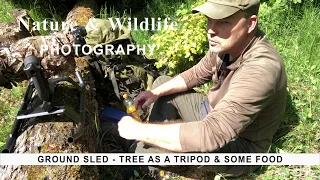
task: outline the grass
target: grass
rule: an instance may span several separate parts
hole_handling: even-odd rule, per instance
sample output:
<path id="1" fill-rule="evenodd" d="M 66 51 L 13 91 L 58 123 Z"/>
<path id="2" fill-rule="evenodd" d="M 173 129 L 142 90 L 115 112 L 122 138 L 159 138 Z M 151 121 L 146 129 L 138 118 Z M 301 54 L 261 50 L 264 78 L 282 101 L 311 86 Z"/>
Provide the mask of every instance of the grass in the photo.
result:
<path id="1" fill-rule="evenodd" d="M 19 107 L 20 105 L 21 100 L 23 96 L 23 92 L 22 87 L 15 87 L 11 90 L 5 89 L 4 88 L 0 88 L 0 105 L 1 103 L 0 110 L 0 148 L 2 149 L 11 130 L 11 127 L 13 123 Z M 15 21 L 13 17 L 11 15 L 10 11 L 14 9 L 14 5 L 8 1 L 0 0 L 1 5 L 3 6 L 0 6 L 0 22 L 13 22 Z"/>
<path id="2" fill-rule="evenodd" d="M 274 7 L 275 9 L 282 8 L 287 13 L 283 14 L 271 13 L 261 17 L 262 29 L 265 31 L 269 38 L 276 46 L 284 60 L 288 79 L 288 98 L 285 116 L 281 125 L 274 139 L 273 147 L 273 151 L 278 152 L 305 153 L 320 153 L 320 72 L 320 54 L 315 51 L 320 48 L 320 34 L 319 30 L 320 24 L 320 10 L 316 7 L 308 5 L 304 5 L 298 12 L 297 9 L 288 7 Z M 320 166 L 270 166 L 262 170 L 263 174 L 260 174 L 254 178 L 261 179 L 320 179 Z M 270 28 L 271 23 L 276 24 L 275 27 Z M 263 20 L 266 22 L 263 25 Z"/>
<path id="3" fill-rule="evenodd" d="M 14 18 L 11 16 L 10 11 L 11 10 L 14 8 L 12 4 L 12 3 L 2 0 L 0 0 L 0 4 L 1 2 L 2 6 L 0 6 L 0 22 L 14 22 Z"/>
<path id="4" fill-rule="evenodd" d="M 19 87 L 15 87 L 11 90 L 3 89 L 0 91 L 0 105 L 1 103 L 0 110 L 0 148 L 2 149 L 11 130 L 11 127 L 15 119 L 17 113 L 22 101 L 25 89 L 24 86 L 17 86 Z"/>
<path id="5" fill-rule="evenodd" d="M 65 0 L 64 3 L 59 3 L 58 1 L 50 0 L 37 0 L 33 1 L 17 0 L 0 0 L 0 2 L 3 6 L 0 7 L 0 22 L 14 22 L 14 20 L 10 12 L 12 9 L 19 8 L 26 9 L 31 17 L 32 17 L 34 21 L 41 22 L 45 19 L 47 19 L 47 21 L 58 21 L 60 22 L 64 20 L 67 14 L 72 7 L 74 2 L 71 0 Z M 40 32 L 43 35 L 47 35 L 51 31 L 45 31 L 41 29 Z"/>
<path id="6" fill-rule="evenodd" d="M 320 138 L 320 102 L 320 62 L 318 59 L 320 58 L 320 54 L 315 52 L 315 50 L 320 48 L 320 33 L 318 30 L 320 26 L 320 12 L 318 8 L 308 6 L 304 6 L 302 11 L 298 12 L 293 9 L 289 9 L 289 18 L 283 22 L 283 27 L 276 32 L 270 32 L 270 39 L 280 51 L 285 63 L 288 79 L 288 90 L 289 94 L 285 119 L 281 128 L 285 128 L 291 125 L 297 125 L 289 132 L 284 136 L 278 138 L 275 142 L 276 145 L 288 152 L 307 153 L 316 153 L 320 151 L 320 146 L 318 146 Z"/>
<path id="7" fill-rule="evenodd" d="M 260 16 L 261 29 L 265 31 L 271 42 L 276 46 L 284 60 L 286 68 L 288 80 L 288 98 L 285 117 L 273 141 L 272 152 L 309 153 L 320 153 L 320 147 L 320 60 L 320 54 L 317 52 L 320 48 L 320 8 L 313 5 L 305 5 L 297 10 L 296 7 L 290 7 L 279 4 L 272 6 L 261 5 L 262 12 Z M 183 4 L 184 8 L 189 9 L 192 0 L 179 1 L 167 0 L 154 0 L 137 4 L 130 10 L 130 5 L 124 1 L 115 5 L 110 4 L 101 10 L 101 15 L 122 16 L 142 17 L 146 16 L 153 17 L 174 17 L 175 10 Z M 320 179 L 320 166 L 267 166 L 254 173 L 237 179 Z M 24 91 L 24 87 L 17 87 L 10 90 L 2 89 L 0 93 L 0 147 L 4 144 L 21 101 Z M 0 22 L 14 21 L 9 12 L 9 11 L 18 6 L 29 9 L 31 16 L 36 20 L 42 20 L 45 18 L 63 19 L 63 13 L 58 13 L 62 7 L 57 7 L 49 9 L 41 8 L 41 1 L 28 1 L 23 3 L 20 1 L 15 5 L 9 1 L 0 0 L 2 4 L 0 8 Z M 137 31 L 132 32 L 135 41 L 139 44 L 146 44 L 151 43 L 150 36 L 158 32 Z M 104 177 L 119 177 L 118 171 L 109 167 L 105 167 Z M 201 92 L 206 92 L 211 86 L 207 84 L 197 89 Z M 45 9 L 45 12 L 39 11 Z"/>

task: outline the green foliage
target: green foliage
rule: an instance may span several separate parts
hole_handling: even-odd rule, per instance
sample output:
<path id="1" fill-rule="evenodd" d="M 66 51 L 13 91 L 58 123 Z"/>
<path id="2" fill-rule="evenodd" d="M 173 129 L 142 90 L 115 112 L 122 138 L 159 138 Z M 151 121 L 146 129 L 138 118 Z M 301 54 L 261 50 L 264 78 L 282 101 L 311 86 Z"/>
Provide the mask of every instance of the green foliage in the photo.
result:
<path id="1" fill-rule="evenodd" d="M 0 0 L 0 4 L 1 2 L 2 6 L 0 6 L 0 22 L 14 22 L 14 20 L 10 13 L 10 10 L 14 9 L 12 3 L 2 0 Z"/>
<path id="2" fill-rule="evenodd" d="M 192 66 L 198 62 L 200 58 L 204 55 L 207 48 L 206 28 L 206 19 L 203 15 L 199 14 L 191 14 L 189 10 L 182 5 L 176 12 L 178 27 L 176 31 L 170 30 L 164 30 L 156 34 L 151 37 L 157 45 L 154 55 L 158 60 L 157 65 L 156 63 L 157 68 L 162 68 L 167 67 L 167 73 L 171 75 L 179 73 Z M 203 3 L 205 1 L 201 0 L 192 6 L 196 6 Z"/>
<path id="3" fill-rule="evenodd" d="M 0 105 L 1 103 L 0 110 L 0 148 L 1 150 L 6 141 L 8 136 L 9 135 L 16 115 L 24 94 L 25 87 L 21 85 L 20 87 L 14 87 L 13 89 L 9 90 L 8 89 L 0 88 Z"/>
<path id="4" fill-rule="evenodd" d="M 2 5 L 0 8 L 0 22 L 13 22 L 15 21 L 10 12 L 14 9 L 25 9 L 33 20 L 37 22 L 42 22 L 45 18 L 47 21 L 47 28 L 49 25 L 49 21 L 56 21 L 60 22 L 64 20 L 65 17 L 69 11 L 72 6 L 74 5 L 71 0 L 65 1 L 62 3 L 58 1 L 54 1 L 48 0 L 50 1 L 42 0 L 31 1 L 21 0 L 10 0 L 8 1 L 0 0 L 0 2 Z M 40 32 L 42 35 L 46 35 L 50 33 L 50 31 L 41 29 Z M 60 26 L 59 28 L 61 29 L 61 24 L 59 24 Z"/>
<path id="5" fill-rule="evenodd" d="M 314 179 L 318 179 L 319 173 L 319 167 L 315 166 L 267 166 L 269 167 L 265 167 L 261 170 L 265 170 L 264 174 L 261 174 L 257 176 L 254 174 L 252 174 L 253 177 L 249 179 L 255 179 L 274 180 L 299 180 L 303 179 L 305 180 Z"/>
<path id="6" fill-rule="evenodd" d="M 310 3 L 311 1 L 311 3 L 315 1 L 313 0 L 303 0 L 305 1 L 299 0 L 261 0 L 262 3 L 267 3 L 271 5 L 278 3 L 289 4 L 293 4 L 291 3 L 295 4 Z"/>
<path id="7" fill-rule="evenodd" d="M 279 51 L 284 60 L 288 81 L 288 93 L 289 93 L 286 111 L 283 123 L 281 125 L 274 142 L 276 146 L 288 152 L 303 153 L 310 153 L 319 152 L 319 147 L 318 142 L 320 138 L 320 88 L 320 64 L 319 60 L 320 56 L 316 51 L 320 46 L 320 34 L 319 30 L 320 24 L 320 11 L 315 7 L 305 5 L 299 8 L 290 6 L 280 1 L 271 5 L 266 3 L 261 4 L 260 15 L 259 13 L 260 26 L 266 33 L 268 37 L 273 43 Z"/>

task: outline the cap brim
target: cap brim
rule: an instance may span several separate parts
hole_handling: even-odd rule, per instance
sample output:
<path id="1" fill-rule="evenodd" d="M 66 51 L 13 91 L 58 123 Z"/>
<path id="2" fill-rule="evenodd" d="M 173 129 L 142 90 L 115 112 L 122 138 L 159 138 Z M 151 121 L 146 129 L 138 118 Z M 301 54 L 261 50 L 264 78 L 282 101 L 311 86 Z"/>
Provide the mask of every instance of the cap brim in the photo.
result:
<path id="1" fill-rule="evenodd" d="M 192 9 L 192 13 L 196 13 L 200 12 L 209 17 L 213 19 L 222 19 L 230 16 L 240 10 L 240 9 L 233 7 L 219 4 L 211 2 L 207 2 L 203 4 Z"/>

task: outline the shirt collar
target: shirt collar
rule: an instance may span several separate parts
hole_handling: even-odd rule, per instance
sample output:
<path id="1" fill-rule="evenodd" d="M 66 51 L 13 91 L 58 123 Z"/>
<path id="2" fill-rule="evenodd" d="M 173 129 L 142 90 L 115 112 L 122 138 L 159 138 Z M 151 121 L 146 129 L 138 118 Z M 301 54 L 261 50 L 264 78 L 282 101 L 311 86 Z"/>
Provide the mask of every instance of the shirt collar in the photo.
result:
<path id="1" fill-rule="evenodd" d="M 239 67 L 245 60 L 245 58 L 243 58 L 244 54 L 246 54 L 247 51 L 260 40 L 266 35 L 258 28 L 254 36 L 248 44 L 244 50 L 237 59 L 233 60 L 229 66 L 227 66 L 227 69 L 231 70 L 235 70 L 239 68 Z"/>

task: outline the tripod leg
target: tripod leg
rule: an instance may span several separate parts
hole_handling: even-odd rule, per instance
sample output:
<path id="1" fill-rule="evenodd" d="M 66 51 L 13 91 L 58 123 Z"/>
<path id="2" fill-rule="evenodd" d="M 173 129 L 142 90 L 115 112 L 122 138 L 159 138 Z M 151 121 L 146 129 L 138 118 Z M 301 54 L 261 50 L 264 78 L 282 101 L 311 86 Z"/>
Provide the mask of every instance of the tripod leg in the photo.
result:
<path id="1" fill-rule="evenodd" d="M 16 140 L 18 136 L 19 131 L 22 123 L 22 120 L 15 119 L 11 132 L 12 133 L 10 133 L 3 150 L 2 149 L 2 153 L 10 153 L 13 149 L 15 145 Z"/>

